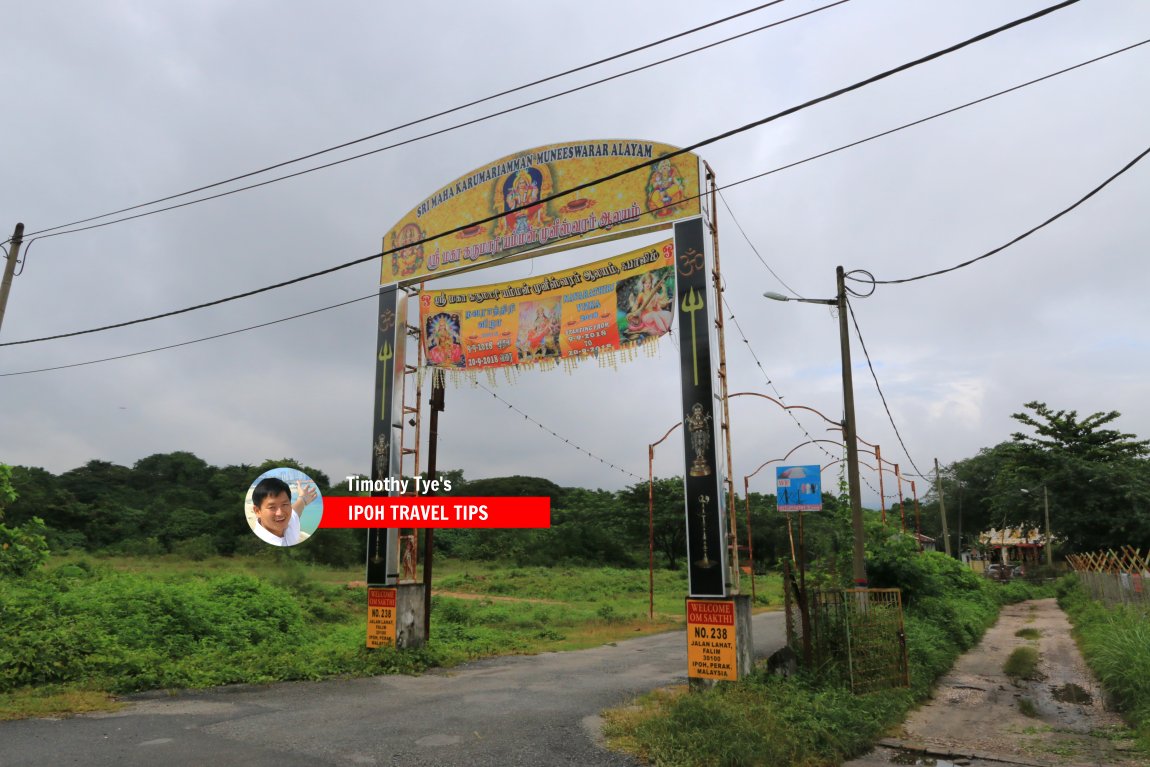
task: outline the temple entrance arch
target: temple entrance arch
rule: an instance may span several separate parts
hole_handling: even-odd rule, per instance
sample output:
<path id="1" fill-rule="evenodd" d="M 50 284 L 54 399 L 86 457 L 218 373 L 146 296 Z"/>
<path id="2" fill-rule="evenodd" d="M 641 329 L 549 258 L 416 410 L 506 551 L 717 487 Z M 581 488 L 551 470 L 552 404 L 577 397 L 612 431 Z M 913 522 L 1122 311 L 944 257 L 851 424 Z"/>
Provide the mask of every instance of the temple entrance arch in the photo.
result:
<path id="1" fill-rule="evenodd" d="M 684 453 L 684 484 L 690 597 L 721 598 L 738 592 L 736 537 L 728 524 L 730 445 L 722 342 L 717 240 L 713 217 L 714 176 L 696 155 L 660 143 L 628 140 L 596 140 L 546 146 L 505 157 L 475 170 L 436 190 L 400 219 L 384 237 L 377 336 L 372 475 L 378 481 L 397 475 L 401 456 L 396 432 L 404 422 L 399 398 L 405 372 L 413 367 L 403 352 L 408 327 L 418 327 L 420 365 L 434 368 L 438 375 L 471 375 L 501 365 L 573 364 L 581 355 L 624 352 L 630 339 L 652 336 L 678 322 Z M 406 291 L 435 277 L 637 235 L 671 230 L 671 238 L 631 253 L 512 285 L 479 286 L 458 291 L 423 291 L 414 303 Z M 370 585 L 391 585 L 398 579 L 401 561 L 396 531 L 370 530 L 366 579 Z M 701 181 L 709 183 L 710 200 Z"/>

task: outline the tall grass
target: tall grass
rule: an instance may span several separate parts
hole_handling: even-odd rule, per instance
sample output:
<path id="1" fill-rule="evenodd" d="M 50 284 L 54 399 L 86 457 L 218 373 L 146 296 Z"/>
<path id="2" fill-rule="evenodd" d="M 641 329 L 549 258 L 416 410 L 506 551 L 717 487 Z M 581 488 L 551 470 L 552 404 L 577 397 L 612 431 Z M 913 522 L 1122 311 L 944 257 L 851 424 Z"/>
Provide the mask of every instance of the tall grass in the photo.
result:
<path id="1" fill-rule="evenodd" d="M 1060 604 L 1072 620 L 1079 643 L 1087 662 L 1098 678 L 1112 703 L 1127 716 L 1144 748 L 1150 748 L 1150 615 L 1132 605 L 1109 608 L 1091 599 L 1080 586 L 1075 576 L 1071 575 L 1059 583 Z"/>
<path id="2" fill-rule="evenodd" d="M 604 730 L 611 743 L 662 767 L 715 766 L 811 767 L 836 764 L 866 751 L 886 728 L 899 722 L 915 701 L 927 698 L 936 679 L 947 671 L 962 652 L 973 647 L 995 618 L 1000 604 L 1014 597 L 999 593 L 997 585 L 979 578 L 941 554 L 919 554 L 915 545 L 892 539 L 888 548 L 880 541 L 867 565 L 874 586 L 908 586 L 905 625 L 911 687 L 855 696 L 836 681 L 807 671 L 786 679 L 758 670 L 746 679 L 702 692 L 673 696 L 651 696 L 640 702 L 640 710 L 622 709 L 606 713 Z"/>

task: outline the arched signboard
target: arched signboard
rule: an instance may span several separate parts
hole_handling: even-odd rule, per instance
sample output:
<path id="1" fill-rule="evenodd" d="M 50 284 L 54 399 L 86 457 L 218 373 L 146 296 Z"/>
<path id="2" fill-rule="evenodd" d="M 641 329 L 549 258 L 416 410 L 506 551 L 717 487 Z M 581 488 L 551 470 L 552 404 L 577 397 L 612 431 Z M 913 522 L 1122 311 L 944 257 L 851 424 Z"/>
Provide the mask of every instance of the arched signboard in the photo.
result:
<path id="1" fill-rule="evenodd" d="M 381 285 L 410 282 L 467 267 L 512 259 L 528 252 L 533 256 L 666 227 L 672 222 L 699 214 L 699 164 L 697 156 L 660 143 L 631 140 L 601 140 L 549 145 L 512 155 L 476 169 L 434 191 L 398 221 L 384 236 Z"/>
<path id="2" fill-rule="evenodd" d="M 425 340 L 429 364 L 450 369 L 533 362 L 546 356 L 576 358 L 580 352 L 617 350 L 668 330 L 673 312 L 678 321 L 685 450 L 684 481 L 690 596 L 723 597 L 729 592 L 722 464 L 717 458 L 720 418 L 715 418 L 714 296 L 700 201 L 700 162 L 697 156 L 665 144 L 632 140 L 595 140 L 545 146 L 503 158 L 479 168 L 434 191 L 397 222 L 384 237 L 376 355 L 377 363 L 372 478 L 385 483 L 399 472 L 397 451 L 393 447 L 407 315 L 405 286 L 448 273 L 673 227 L 673 239 L 599 264 L 541 277 L 531 283 L 425 294 L 421 325 L 439 337 Z M 369 530 L 367 584 L 391 585 L 397 578 L 395 530 Z M 581 284 L 608 275 L 621 281 L 598 286 L 596 296 Z M 524 315 L 524 296 L 531 296 L 530 316 Z M 571 299 L 571 312 L 562 310 L 564 298 Z M 557 334 L 550 349 L 545 340 Z"/>

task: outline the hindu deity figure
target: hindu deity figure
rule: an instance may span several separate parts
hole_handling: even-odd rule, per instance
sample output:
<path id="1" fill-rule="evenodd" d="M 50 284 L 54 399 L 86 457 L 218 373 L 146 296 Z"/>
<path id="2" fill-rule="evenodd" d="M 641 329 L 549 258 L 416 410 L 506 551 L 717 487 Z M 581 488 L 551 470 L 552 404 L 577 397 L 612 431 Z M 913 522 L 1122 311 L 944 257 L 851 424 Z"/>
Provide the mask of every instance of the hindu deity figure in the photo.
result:
<path id="1" fill-rule="evenodd" d="M 659 271 L 653 271 L 641 276 L 638 289 L 629 297 L 627 320 L 627 333 L 632 336 L 643 335 L 660 336 L 668 332 L 674 315 L 670 309 L 671 299 L 667 293 L 666 285 Z"/>
<path id="2" fill-rule="evenodd" d="M 648 210 L 657 217 L 665 217 L 673 214 L 680 203 L 684 202 L 686 195 L 686 184 L 676 165 L 669 159 L 662 159 L 653 166 L 646 187 L 646 201 Z"/>
<path id="3" fill-rule="evenodd" d="M 427 335 L 427 357 L 429 364 L 440 367 L 462 367 L 465 361 L 462 346 L 459 341 L 456 325 L 458 319 L 455 315 L 440 314 L 428 320 Z"/>
<path id="4" fill-rule="evenodd" d="M 500 235 L 525 234 L 536 228 L 543 226 L 547 223 L 543 204 L 536 204 L 542 195 L 543 179 L 542 172 L 536 168 L 525 168 L 509 175 L 503 183 L 502 189 L 504 217 L 501 221 Z M 524 206 L 529 206 L 521 210 L 515 210 Z"/>
<path id="5" fill-rule="evenodd" d="M 393 234 L 392 248 L 399 248 L 391 254 L 392 260 L 393 276 L 399 277 L 413 275 L 423 265 L 423 246 L 421 241 L 426 237 L 420 227 L 414 223 L 407 223 Z"/>
<path id="6" fill-rule="evenodd" d="M 691 414 L 684 419 L 685 426 L 688 430 L 695 457 L 689 472 L 689 476 L 707 476 L 711 474 L 711 470 L 707 460 L 707 454 L 711 445 L 711 416 L 705 413 L 702 404 L 697 402 L 692 407 Z"/>

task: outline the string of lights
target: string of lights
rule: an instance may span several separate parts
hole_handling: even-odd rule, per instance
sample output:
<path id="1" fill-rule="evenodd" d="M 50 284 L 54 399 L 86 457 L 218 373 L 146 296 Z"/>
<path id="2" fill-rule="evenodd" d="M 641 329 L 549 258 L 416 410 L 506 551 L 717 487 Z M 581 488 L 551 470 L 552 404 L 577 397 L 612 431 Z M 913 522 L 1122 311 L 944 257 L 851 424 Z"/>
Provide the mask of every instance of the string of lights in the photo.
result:
<path id="1" fill-rule="evenodd" d="M 644 478 L 613 463 L 593 453 L 572 441 L 562 436 L 547 426 L 543 424 L 484 385 L 476 381 L 474 385 L 490 394 L 496 399 L 518 414 L 523 415 L 525 419 L 577 451 L 584 454 L 590 458 L 597 460 L 602 464 L 623 474 L 642 482 Z"/>
<path id="2" fill-rule="evenodd" d="M 885 396 L 880 385 L 872 362 L 860 329 L 851 303 L 848 299 L 847 307 L 855 330 L 877 390 L 889 420 L 905 456 L 917 472 L 922 473 L 910 454 L 894 420 Z"/>

